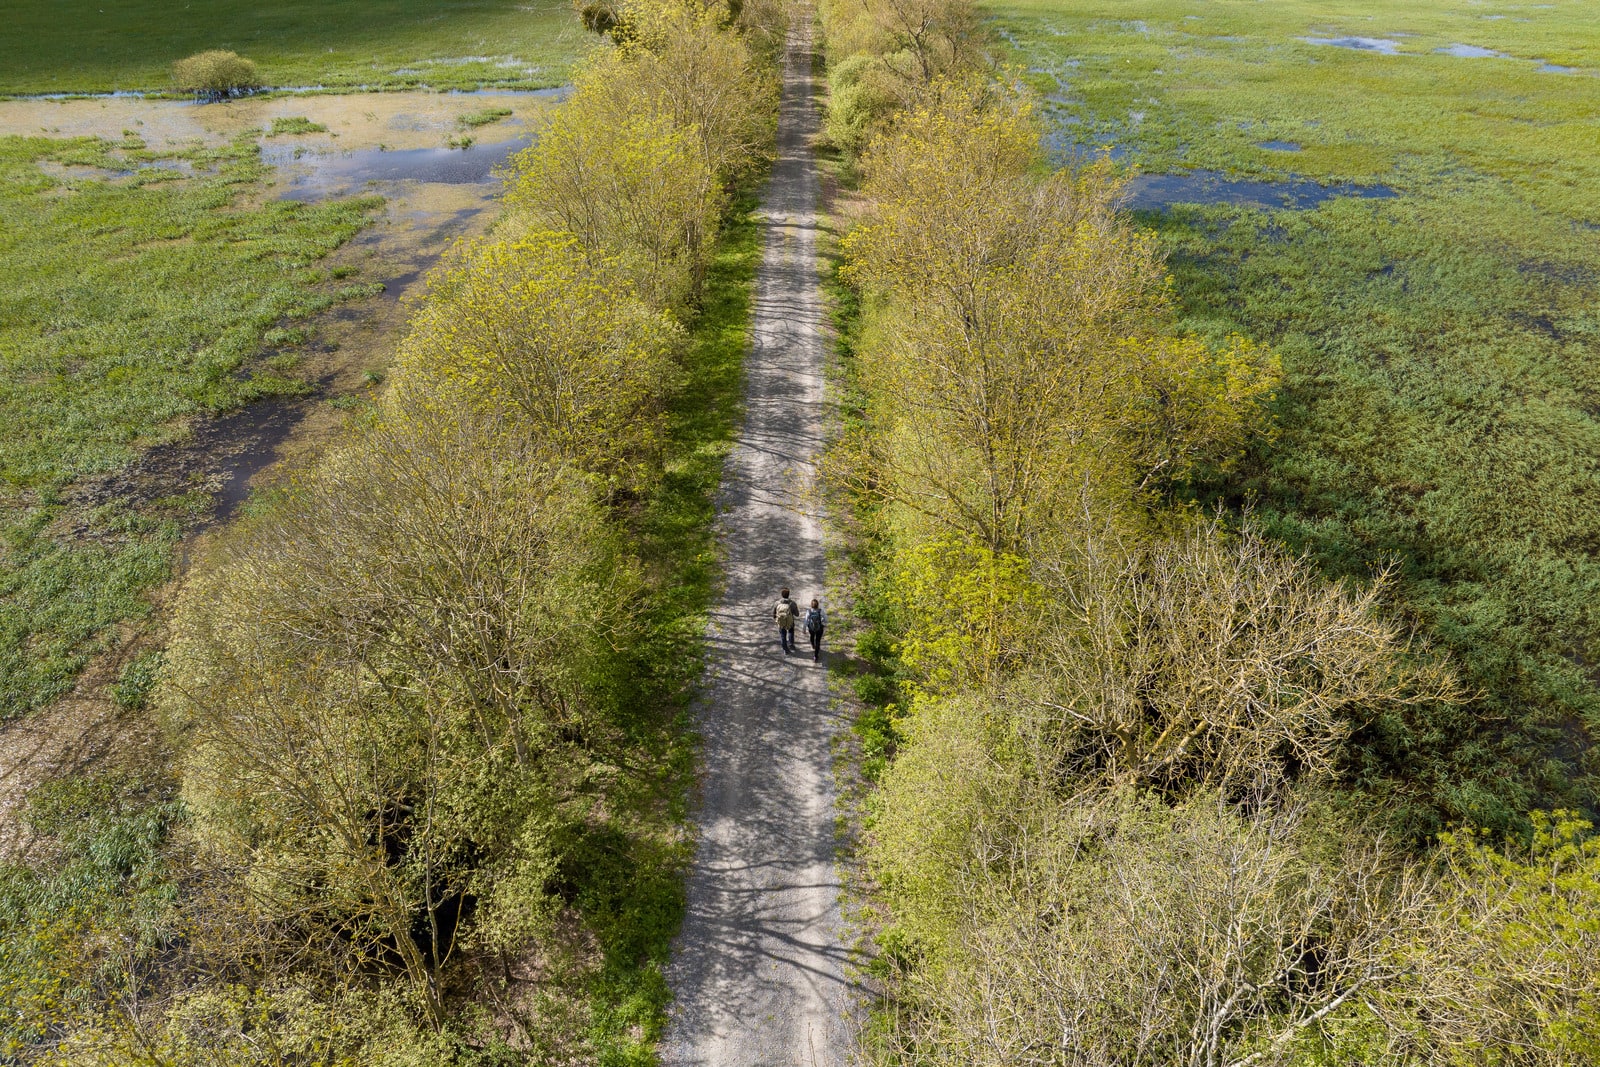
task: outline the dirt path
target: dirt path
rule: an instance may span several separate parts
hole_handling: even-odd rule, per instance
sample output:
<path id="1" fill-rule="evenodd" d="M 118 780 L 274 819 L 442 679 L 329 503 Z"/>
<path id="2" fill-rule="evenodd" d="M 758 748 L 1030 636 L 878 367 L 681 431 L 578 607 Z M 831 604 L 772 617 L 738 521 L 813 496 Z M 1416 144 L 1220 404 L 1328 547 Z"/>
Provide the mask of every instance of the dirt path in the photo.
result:
<path id="1" fill-rule="evenodd" d="M 782 654 L 770 612 L 783 584 L 803 603 L 823 593 L 824 545 L 809 493 L 824 420 L 822 312 L 815 244 L 819 182 L 810 143 L 818 122 L 811 96 L 809 10 L 795 10 L 785 59 L 778 160 L 763 198 L 764 250 L 757 280 L 753 349 L 747 361 L 745 425 L 725 470 L 717 533 L 725 554 L 726 587 L 711 624 L 712 679 L 699 718 L 705 743 L 699 852 L 688 885 L 688 912 L 667 977 L 677 997 L 662 1054 L 664 1064 L 727 1067 L 825 1067 L 846 1063 L 850 1041 L 845 1019 L 847 995 L 834 850 L 834 795 L 829 741 L 841 725 L 829 707 L 824 663 L 814 664 L 803 633 L 795 656 Z"/>

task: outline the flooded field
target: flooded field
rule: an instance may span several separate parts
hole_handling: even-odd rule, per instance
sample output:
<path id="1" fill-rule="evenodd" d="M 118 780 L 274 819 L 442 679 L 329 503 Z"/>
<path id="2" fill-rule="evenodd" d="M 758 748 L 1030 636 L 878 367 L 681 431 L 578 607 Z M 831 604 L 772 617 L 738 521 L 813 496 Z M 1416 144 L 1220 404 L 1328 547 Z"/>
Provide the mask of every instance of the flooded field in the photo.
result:
<path id="1" fill-rule="evenodd" d="M 0 100 L 0 134 L 119 139 L 134 134 L 152 151 L 220 146 L 252 132 L 272 173 L 263 195 L 309 203 L 376 193 L 386 200 L 380 216 L 326 262 L 328 270 L 347 270 L 383 287 L 382 294 L 323 313 L 297 370 L 317 386 L 314 398 L 260 402 L 238 413 L 200 423 L 172 443 L 148 451 L 128 468 L 78 488 L 96 498 L 112 495 L 154 499 L 199 486 L 214 495 L 214 522 L 230 515 L 278 459 L 313 453 L 343 419 L 339 397 L 358 397 L 379 379 L 404 328 L 407 298 L 451 243 L 480 233 L 490 224 L 501 183 L 495 171 L 528 142 L 540 116 L 564 90 L 289 95 L 205 104 L 121 94 L 96 98 Z M 41 166 L 50 176 L 70 182 L 116 179 L 135 172 L 51 162 Z M 162 159 L 140 165 L 190 175 L 194 169 L 186 159 Z"/>
<path id="2" fill-rule="evenodd" d="M 297 139 L 310 146 L 348 151 L 445 147 L 449 138 L 462 132 L 462 118 L 489 107 L 507 109 L 513 113 L 497 125 L 520 131 L 562 93 L 561 89 L 532 91 L 416 92 L 338 94 L 308 93 L 252 97 L 207 104 L 183 100 L 146 99 L 133 93 L 74 98 L 36 98 L 0 100 L 0 134 L 118 137 L 131 130 L 153 148 L 179 147 L 199 141 L 216 145 L 253 130 L 270 130 L 275 120 L 302 118 L 327 128 L 327 133 L 304 135 Z M 492 134 L 484 127 L 484 142 L 507 139 L 503 131 Z"/>

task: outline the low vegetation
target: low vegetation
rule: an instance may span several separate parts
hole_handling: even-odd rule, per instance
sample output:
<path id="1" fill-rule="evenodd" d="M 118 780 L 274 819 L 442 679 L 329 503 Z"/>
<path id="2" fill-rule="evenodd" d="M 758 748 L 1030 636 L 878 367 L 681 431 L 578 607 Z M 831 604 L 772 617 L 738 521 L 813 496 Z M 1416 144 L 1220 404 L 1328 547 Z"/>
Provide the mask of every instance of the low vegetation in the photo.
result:
<path id="1" fill-rule="evenodd" d="M 107 642 L 110 626 L 149 611 L 146 592 L 169 577 L 171 552 L 180 534 L 209 512 L 212 486 L 192 483 L 179 471 L 154 471 L 147 483 L 128 473 L 131 463 L 186 434 L 187 422 L 267 398 L 303 395 L 311 387 L 295 372 L 309 317 L 335 303 L 368 297 L 370 287 L 329 277 L 318 262 L 365 225 L 380 202 L 371 197 L 320 205 L 258 200 L 268 172 L 249 138 L 212 150 L 154 153 L 132 135 L 119 142 L 8 137 L 0 140 L 0 222 L 8 236 L 0 252 L 0 350 L 5 370 L 0 372 L 0 470 L 6 487 L 0 507 L 7 552 L 0 574 L 0 720 L 42 707 L 70 688 L 87 657 Z M 274 345 L 271 335 L 287 325 L 296 330 Z"/>
<path id="2" fill-rule="evenodd" d="M 512 115 L 512 110 L 505 108 L 483 108 L 464 114 L 457 119 L 458 125 L 464 129 L 474 129 L 497 122 Z"/>
<path id="3" fill-rule="evenodd" d="M 22 0 L 7 7 L 8 32 L 0 43 L 0 95 L 51 92 L 160 91 L 169 88 L 168 68 L 176 61 L 206 50 L 232 50 L 254 59 L 262 82 L 267 86 L 384 89 L 419 87 L 470 89 L 487 86 L 534 88 L 563 84 L 570 66 L 589 48 L 589 39 L 572 17 L 569 0 L 390 0 L 377 7 L 355 0 L 290 0 L 269 7 L 233 0 L 191 5 L 176 12 L 162 0 L 133 0 L 109 6 L 96 0 Z"/>
<path id="4" fill-rule="evenodd" d="M 294 136 L 328 132 L 328 127 L 301 116 L 291 116 L 289 117 L 275 117 L 264 136 L 273 137 L 289 135 Z"/>
<path id="5" fill-rule="evenodd" d="M 54 823 L 39 825 L 63 861 L 5 872 L 16 929 L 73 894 L 113 952 L 75 926 L 0 961 L 0 986 L 40 991 L 3 1023 L 14 1059 L 44 1063 L 649 1063 L 668 997 L 660 970 L 681 913 L 691 752 L 683 719 L 711 587 L 706 520 L 736 404 L 755 251 L 749 201 L 732 183 L 761 170 L 775 115 L 755 113 L 738 157 L 709 155 L 706 130 L 639 103 L 640 152 L 544 139 L 519 162 L 508 213 L 491 237 L 454 250 L 430 277 L 383 395 L 353 419 L 345 439 L 220 536 L 181 594 L 152 696 L 177 752 L 175 781 L 144 807 L 147 849 L 98 876 L 112 893 L 151 886 L 151 914 L 107 907 L 71 882 L 73 841 Z M 589 79 L 631 77 L 646 87 L 666 69 L 722 94 L 775 104 L 772 72 L 721 10 L 661 0 L 627 16 L 659 30 L 580 73 L 571 109 L 593 106 Z M 538 182 L 545 152 L 629 188 L 647 189 L 658 155 L 650 138 L 720 164 L 691 190 L 703 200 L 647 230 L 603 223 L 583 234 L 553 227 L 566 190 Z M 654 256 L 673 226 L 693 230 L 692 255 Z M 132 671 L 129 689 L 149 690 L 148 672 Z"/>
<path id="6" fill-rule="evenodd" d="M 1467 831 L 1428 837 L 1365 773 L 1375 734 L 1401 723 L 1467 755 L 1459 725 L 1483 697 L 1461 661 L 1404 611 L 1409 562 L 1350 576 L 1279 542 L 1283 510 L 1213 509 L 1211 501 L 1295 433 L 1278 351 L 1237 315 L 1198 316 L 1188 261 L 1118 208 L 1124 181 L 1104 159 L 1050 171 L 1034 97 L 1008 74 L 997 80 L 971 47 L 972 16 L 954 4 L 840 0 L 825 7 L 837 115 L 829 135 L 858 179 L 863 211 L 843 245 L 845 387 L 853 409 L 828 464 L 832 490 L 849 504 L 864 572 L 861 694 L 876 703 L 861 719 L 873 778 L 861 849 L 876 914 L 878 1000 L 866 1054 L 880 1064 L 1066 1064 L 1575 1063 L 1595 1056 L 1593 949 L 1600 888 L 1593 878 L 1600 842 L 1580 814 L 1523 812 L 1524 837 Z M 1543 782 L 1522 777 L 1501 795 L 1530 797 Z M 1412 802 L 1440 816 L 1442 796 L 1418 790 Z M 1302 307 L 1308 325 L 1326 308 Z"/>

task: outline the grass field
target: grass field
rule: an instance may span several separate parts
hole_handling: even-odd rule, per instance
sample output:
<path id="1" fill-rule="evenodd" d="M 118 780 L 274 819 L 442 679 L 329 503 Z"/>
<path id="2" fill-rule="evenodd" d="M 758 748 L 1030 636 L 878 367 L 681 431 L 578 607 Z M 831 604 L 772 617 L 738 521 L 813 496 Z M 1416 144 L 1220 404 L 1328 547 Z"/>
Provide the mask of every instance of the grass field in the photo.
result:
<path id="1" fill-rule="evenodd" d="M 1277 439 L 1208 491 L 1238 507 L 1249 500 L 1272 533 L 1309 554 L 1330 574 L 1362 576 L 1391 559 L 1401 566 L 1401 603 L 1430 639 L 1447 650 L 1481 696 L 1464 712 L 1378 719 L 1358 734 L 1349 778 L 1414 834 L 1459 819 L 1505 828 L 1536 803 L 1596 808 L 1600 706 L 1600 158 L 1600 27 L 1591 4 L 1569 0 L 1533 5 L 1445 0 L 1244 3 L 1234 0 L 1016 0 L 987 7 L 1013 56 L 1054 100 L 1049 119 L 1067 136 L 1089 147 L 1113 142 L 1145 171 L 1220 170 L 1237 177 L 1383 183 L 1400 195 L 1386 200 L 1335 199 L 1312 211 L 1266 211 L 1215 204 L 1140 215 L 1167 245 L 1185 325 L 1204 334 L 1236 329 L 1279 347 L 1285 366 Z M 1302 40 L 1369 38 L 1367 50 Z M 1440 51 L 1461 44 L 1502 55 L 1464 57 Z"/>
<path id="2" fill-rule="evenodd" d="M 171 551 L 185 525 L 211 510 L 210 485 L 186 483 L 181 469 L 144 484 L 121 477 L 136 458 L 181 434 L 184 417 L 225 411 L 264 397 L 304 394 L 310 386 L 297 373 L 311 315 L 336 303 L 371 295 L 359 278 L 334 277 L 317 262 L 362 227 L 380 202 L 370 197 L 317 206 L 255 200 L 268 171 L 249 137 L 215 150 L 156 153 L 131 136 L 120 141 L 0 137 L 0 537 L 0 721 L 41 706 L 64 692 L 111 625 L 149 610 L 145 593 L 169 576 Z"/>
<path id="3" fill-rule="evenodd" d="M 541 87 L 563 83 L 569 64 L 592 40 L 573 17 L 568 0 L 297 0 L 268 4 L 226 1 L 177 5 L 163 0 L 17 0 L 6 5 L 6 32 L 0 35 L 0 94 L 157 90 L 168 87 L 168 66 L 175 60 L 205 49 L 231 49 L 255 61 L 268 86 L 473 88 L 482 85 Z"/>

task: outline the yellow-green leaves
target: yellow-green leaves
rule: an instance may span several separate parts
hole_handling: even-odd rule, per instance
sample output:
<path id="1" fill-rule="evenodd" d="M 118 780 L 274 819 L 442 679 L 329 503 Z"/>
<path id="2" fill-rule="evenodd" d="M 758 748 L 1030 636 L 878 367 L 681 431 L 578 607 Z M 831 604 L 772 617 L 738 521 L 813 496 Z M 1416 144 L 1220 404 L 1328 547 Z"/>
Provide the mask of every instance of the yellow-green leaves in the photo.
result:
<path id="1" fill-rule="evenodd" d="M 575 96 L 553 114 L 534 145 L 517 156 L 506 200 L 531 228 L 569 232 L 591 256 L 615 259 L 644 296 L 661 307 L 679 306 L 693 292 L 704 271 L 722 203 L 711 173 L 687 135 L 664 116 L 634 114 L 599 94 L 583 92 L 581 86 Z"/>
<path id="2" fill-rule="evenodd" d="M 775 128 L 776 82 L 739 35 L 725 28 L 723 8 L 678 0 L 654 0 L 625 6 L 620 46 L 597 54 L 576 76 L 572 96 L 554 112 L 533 145 L 515 158 L 507 200 L 526 228 L 570 233 L 593 262 L 612 261 L 643 298 L 658 307 L 681 310 L 699 294 L 726 202 L 726 184 L 747 177 L 767 159 Z"/>
<path id="3" fill-rule="evenodd" d="M 433 277 L 431 297 L 419 307 L 400 353 L 396 391 L 415 403 L 432 402 L 474 409 L 480 416 L 502 415 L 554 463 L 605 476 L 626 489 L 645 483 L 660 440 L 661 398 L 669 387 L 680 329 L 666 314 L 647 305 L 614 259 L 585 255 L 577 239 L 567 234 L 533 233 L 507 240 L 486 242 L 455 252 Z"/>
<path id="4" fill-rule="evenodd" d="M 919 680 L 917 688 L 946 693 L 982 686 L 999 679 L 1004 669 L 1015 666 L 1036 622 L 1037 592 L 1028 577 L 1028 561 L 944 538 L 921 544 L 903 555 L 891 592 L 908 625 L 898 649 L 904 664 Z"/>
<path id="5" fill-rule="evenodd" d="M 937 82 L 863 158 L 870 215 L 845 241 L 846 276 L 869 296 L 871 312 L 860 349 L 860 373 L 877 433 L 866 475 L 893 504 L 997 552 L 1026 552 L 1074 525 L 1086 494 L 1104 507 L 1125 510 L 1154 501 L 1204 463 L 1226 464 L 1264 424 L 1263 407 L 1279 377 L 1273 355 L 1237 337 L 1216 351 L 1198 340 L 1171 336 L 1165 276 L 1153 243 L 1115 211 L 1120 186 L 1104 166 L 1041 176 L 1037 126 L 1027 99 L 1007 88 Z"/>

